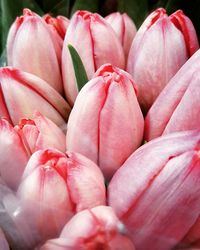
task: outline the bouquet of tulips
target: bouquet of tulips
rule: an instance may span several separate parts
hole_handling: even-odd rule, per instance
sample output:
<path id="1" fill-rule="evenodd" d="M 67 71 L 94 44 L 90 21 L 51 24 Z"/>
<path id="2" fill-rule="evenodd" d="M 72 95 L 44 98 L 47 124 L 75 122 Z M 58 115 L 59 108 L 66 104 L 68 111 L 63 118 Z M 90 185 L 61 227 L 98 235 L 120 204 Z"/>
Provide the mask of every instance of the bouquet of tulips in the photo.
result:
<path id="1" fill-rule="evenodd" d="M 127 14 L 113 13 L 104 18 L 98 14 L 83 10 L 76 11 L 70 19 L 63 16 L 52 17 L 48 14 L 41 16 L 26 8 L 21 16 L 16 18 L 8 33 L 6 49 L 7 66 L 0 68 L 0 233 L 0 250 L 163 250 L 200 249 L 200 52 L 196 32 L 191 20 L 180 9 L 169 16 L 164 8 L 158 8 L 148 16 L 138 30 L 132 20 Z"/>

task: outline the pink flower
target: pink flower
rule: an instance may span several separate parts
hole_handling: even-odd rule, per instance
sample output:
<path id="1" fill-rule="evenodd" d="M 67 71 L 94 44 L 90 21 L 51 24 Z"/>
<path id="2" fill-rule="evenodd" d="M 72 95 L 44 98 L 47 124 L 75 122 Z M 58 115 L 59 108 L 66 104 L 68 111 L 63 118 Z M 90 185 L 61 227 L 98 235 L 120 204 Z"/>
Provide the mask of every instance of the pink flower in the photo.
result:
<path id="1" fill-rule="evenodd" d="M 59 92 L 62 93 L 63 89 L 61 74 L 60 64 L 61 52 L 61 46 L 60 42 L 61 38 L 53 35 L 46 22 L 39 16 L 33 12 L 28 9 L 24 9 L 24 13 L 22 17 L 18 17 L 11 27 L 8 35 L 7 44 L 7 53 L 8 65 L 15 67 L 22 70 L 33 74 L 39 77 L 44 80 Z"/>
<path id="2" fill-rule="evenodd" d="M 170 250 L 181 241 L 195 223 L 199 217 L 200 205 L 200 195 L 199 197 L 200 188 L 199 184 L 200 178 L 200 131 L 187 131 L 172 134 L 158 138 L 146 144 L 133 153 L 120 169 L 115 174 L 109 185 L 109 205 L 113 208 L 117 215 L 126 226 L 137 250 L 146 250 L 149 245 L 151 249 L 158 250 Z"/>
<path id="3" fill-rule="evenodd" d="M 43 18 L 47 24 L 48 24 L 50 29 L 56 32 L 62 39 L 63 40 L 64 40 L 65 34 L 67 30 L 69 23 L 70 22 L 69 19 L 64 16 L 57 16 L 56 18 L 51 16 L 48 14 L 46 14 Z"/>
<path id="4" fill-rule="evenodd" d="M 147 141 L 162 135 L 178 131 L 183 131 L 188 130 L 199 129 L 200 119 L 200 104 L 199 100 L 200 92 L 200 68 L 199 64 L 200 60 L 200 50 L 191 57 L 171 80 L 161 93 L 155 102 L 152 106 L 147 115 L 145 121 L 145 138 Z"/>
<path id="5" fill-rule="evenodd" d="M 8 67 L 4 67 L 0 69 L 0 117 L 5 117 L 9 120 L 15 125 L 18 124 L 21 119 L 26 118 L 32 118 L 35 111 L 39 111 L 50 119 L 58 125 L 63 126 L 66 122 L 70 111 L 70 107 L 63 97 L 43 80 L 33 75 L 19 70 L 14 68 Z"/>
<path id="6" fill-rule="evenodd" d="M 36 151 L 42 149 L 49 147 L 55 148 L 65 152 L 66 148 L 65 145 L 65 135 L 60 128 L 55 125 L 52 121 L 43 116 L 39 113 L 35 113 L 33 120 L 24 119 L 20 121 L 19 125 L 12 127 L 7 120 L 3 119 L 0 120 L 0 152 L 1 156 L 0 161 L 0 174 L 9 187 L 15 189 L 18 187 L 20 179 L 30 156 Z"/>
<path id="7" fill-rule="evenodd" d="M 76 153 L 68 152 L 65 154 L 52 148 L 35 152 L 31 157 L 26 167 L 22 177 L 22 181 L 17 192 L 19 198 L 21 203 L 21 213 L 26 214 L 29 224 L 32 224 L 32 230 L 38 233 L 39 242 L 52 237 L 57 237 L 65 223 L 77 212 L 87 208 L 91 208 L 96 206 L 105 204 L 105 188 L 103 176 L 100 170 L 92 161 L 81 155 Z"/>
<path id="8" fill-rule="evenodd" d="M 116 67 L 106 64 L 99 68 L 95 75 L 95 77 L 84 86 L 77 97 L 75 104 L 69 118 L 67 136 L 67 149 L 72 151 L 81 153 L 97 163 L 102 170 L 106 178 L 111 178 L 114 173 L 124 162 L 135 149 L 140 146 L 143 136 L 143 129 L 144 123 L 142 114 L 136 97 L 136 93 L 134 83 L 130 75 L 124 71 Z"/>
<path id="9" fill-rule="evenodd" d="M 62 69 L 64 85 L 65 93 L 68 100 L 72 106 L 78 93 L 77 89 L 75 76 L 72 62 L 71 57 L 69 53 L 67 45 L 70 44 L 76 49 L 85 67 L 88 78 L 91 79 L 96 71 L 102 64 L 106 63 L 110 63 L 123 69 L 125 65 L 123 49 L 117 36 L 113 30 L 107 22 L 101 16 L 97 14 L 93 14 L 87 11 L 77 11 L 73 16 L 71 20 L 65 37 L 63 49 L 62 54 Z"/>
<path id="10" fill-rule="evenodd" d="M 91 209 L 85 210 L 75 215 L 65 226 L 60 236 L 60 238 L 48 241 L 40 250 L 77 250 L 77 249 L 84 250 L 88 249 L 93 250 L 99 249 L 112 250 L 135 250 L 132 242 L 125 236 L 119 231 L 122 225 L 110 207 L 103 206 L 99 206 Z"/>
<path id="11" fill-rule="evenodd" d="M 121 14 L 118 12 L 114 12 L 116 13 L 111 13 L 111 14 L 105 17 L 106 21 L 109 23 L 116 33 L 123 47 L 125 55 L 126 60 L 127 59 L 131 45 L 137 31 L 134 23 L 130 17 L 125 13 Z"/>
<path id="12" fill-rule="evenodd" d="M 144 112 L 146 113 L 153 103 L 161 91 L 178 70 L 199 47 L 195 30 L 192 23 L 188 17 L 180 10 L 177 11 L 168 17 L 164 9 L 160 8 L 155 11 L 150 15 L 147 18 L 137 33 L 132 44 L 129 55 L 127 70 L 133 77 L 139 89 L 139 102 Z"/>

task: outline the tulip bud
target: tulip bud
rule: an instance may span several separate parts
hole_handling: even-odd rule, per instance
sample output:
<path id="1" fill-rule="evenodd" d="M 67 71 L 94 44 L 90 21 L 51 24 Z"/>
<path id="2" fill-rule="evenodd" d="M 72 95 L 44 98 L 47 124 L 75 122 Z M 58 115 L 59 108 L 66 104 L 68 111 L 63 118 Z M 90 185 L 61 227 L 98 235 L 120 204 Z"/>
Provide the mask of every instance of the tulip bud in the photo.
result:
<path id="1" fill-rule="evenodd" d="M 24 145 L 20 136 L 15 130 L 9 123 L 7 120 L 1 118 L 0 123 L 0 156 L 1 154 L 0 161 L 0 174 L 1 178 L 5 181 L 8 186 L 15 190 L 17 189 L 21 177 L 25 167 L 28 161 L 29 155 Z"/>
<path id="2" fill-rule="evenodd" d="M 168 17 L 165 10 L 160 8 L 155 11 L 146 19 L 136 35 L 132 44 L 129 55 L 128 60 L 127 70 L 133 77 L 139 89 L 139 97 L 138 95 L 139 102 L 144 112 L 146 113 L 153 103 L 161 91 L 169 81 L 193 53 L 199 48 L 198 41 L 195 30 L 192 23 L 188 17 L 180 10 L 177 11 Z"/>
<path id="3" fill-rule="evenodd" d="M 106 17 L 105 18 L 108 23 L 109 23 L 116 33 L 123 47 L 125 55 L 126 60 L 127 59 L 131 45 L 137 31 L 134 23 L 130 17 L 125 13 L 121 14 L 118 12 L 114 12 L 116 13 L 112 13 Z"/>
<path id="4" fill-rule="evenodd" d="M 11 27 L 8 35 L 7 44 L 7 53 L 8 65 L 15 67 L 22 70 L 33 74 L 39 77 L 44 80 L 59 92 L 62 94 L 63 90 L 60 65 L 61 51 L 61 45 L 59 49 L 60 37 L 58 40 L 53 36 L 48 27 L 47 23 L 39 16 L 33 12 L 28 9 L 24 9 L 23 16 L 17 18 Z"/>
<path id="5" fill-rule="evenodd" d="M 76 82 L 72 61 L 67 45 L 70 44 L 76 49 L 82 61 L 87 73 L 88 79 L 92 78 L 95 72 L 102 64 L 106 63 L 110 63 L 121 68 L 124 68 L 124 54 L 123 49 L 117 36 L 113 30 L 110 26 L 101 16 L 97 14 L 93 14 L 87 11 L 77 11 L 73 16 L 71 20 L 65 37 L 63 49 L 62 54 L 62 70 L 64 85 L 65 93 L 68 100 L 72 106 L 78 93 L 77 89 Z"/>
<path id="6" fill-rule="evenodd" d="M 52 121 L 43 116 L 39 113 L 36 113 L 33 120 L 24 119 L 20 121 L 19 125 L 17 125 L 13 128 L 6 119 L 0 119 L 0 153 L 2 156 L 0 159 L 0 174 L 3 179 L 7 184 L 10 187 L 15 190 L 18 187 L 20 179 L 30 156 L 37 150 L 44 149 L 50 147 L 55 148 L 64 152 L 65 152 L 66 148 L 66 139 L 64 134 L 60 128 L 55 125 Z"/>
<path id="7" fill-rule="evenodd" d="M 159 96 L 149 111 L 146 117 L 145 122 L 145 138 L 147 141 L 162 135 L 178 131 L 182 131 L 189 130 L 199 129 L 200 119 L 199 112 L 200 114 L 200 105 L 199 101 L 200 91 L 200 64 L 199 66 L 200 58 L 200 50 L 191 57 L 171 80 Z"/>
<path id="8" fill-rule="evenodd" d="M 121 223 L 115 215 L 113 211 L 110 207 L 103 206 L 99 206 L 94 208 L 82 211 L 74 216 L 65 226 L 60 236 L 60 238 L 48 241 L 40 250 L 74 250 L 78 249 L 82 250 L 87 249 L 94 250 L 98 249 L 113 250 L 135 250 L 132 242 L 125 236 L 120 233 Z"/>
<path id="9" fill-rule="evenodd" d="M 57 16 L 56 18 L 52 17 L 48 14 L 46 14 L 43 18 L 47 24 L 48 24 L 50 29 L 55 31 L 62 39 L 63 40 L 64 40 L 65 34 L 67 30 L 69 23 L 70 22 L 69 19 L 64 16 Z"/>
<path id="10" fill-rule="evenodd" d="M 19 124 L 15 126 L 15 130 L 19 133 L 28 152 L 31 152 L 31 154 L 36 151 L 42 149 L 48 148 L 49 147 L 57 149 L 63 152 L 67 151 L 66 150 L 66 140 L 65 135 L 59 127 L 50 120 L 42 115 L 38 112 L 34 115 L 33 120 L 27 119 L 22 119 Z"/>
<path id="11" fill-rule="evenodd" d="M 70 110 L 70 108 L 68 104 L 61 95 L 45 82 L 41 79 L 31 74 L 9 67 L 4 67 L 0 69 L 0 116 L 5 117 L 11 121 L 14 125 L 18 124 L 21 119 L 26 118 L 32 118 L 34 112 L 39 110 L 42 114 L 46 116 L 58 125 L 62 126 L 66 123 Z"/>
<path id="12" fill-rule="evenodd" d="M 47 149 L 35 152 L 31 157 L 26 167 L 17 193 L 21 203 L 21 211 L 26 214 L 30 224 L 32 224 L 33 230 L 37 232 L 41 242 L 42 241 L 57 236 L 64 225 L 75 213 L 87 208 L 91 208 L 98 205 L 105 205 L 105 188 L 103 176 L 99 169 L 95 164 L 85 157 L 79 154 L 67 152 L 66 154 L 60 152 L 54 149 Z"/>
<path id="13" fill-rule="evenodd" d="M 148 245 L 150 249 L 159 250 L 171 250 L 186 234 L 194 224 L 199 217 L 200 205 L 200 195 L 199 197 L 200 188 L 199 184 L 200 180 L 200 131 L 185 131 L 158 138 L 144 145 L 131 155 L 127 161 L 123 165 L 115 174 L 109 185 L 109 205 L 113 208 L 117 215 L 126 226 L 137 250 L 146 250 Z"/>
<path id="14" fill-rule="evenodd" d="M 67 142 L 67 149 L 76 152 L 78 152 L 86 156 L 95 162 L 102 170 L 107 179 L 111 178 L 114 173 L 123 163 L 136 148 L 140 146 L 143 135 L 143 117 L 135 94 L 134 83 L 129 74 L 124 71 L 109 64 L 106 64 L 99 68 L 95 75 L 95 77 L 84 86 L 77 97 L 75 104 L 69 118 L 68 125 L 68 129 L 66 138 Z"/>

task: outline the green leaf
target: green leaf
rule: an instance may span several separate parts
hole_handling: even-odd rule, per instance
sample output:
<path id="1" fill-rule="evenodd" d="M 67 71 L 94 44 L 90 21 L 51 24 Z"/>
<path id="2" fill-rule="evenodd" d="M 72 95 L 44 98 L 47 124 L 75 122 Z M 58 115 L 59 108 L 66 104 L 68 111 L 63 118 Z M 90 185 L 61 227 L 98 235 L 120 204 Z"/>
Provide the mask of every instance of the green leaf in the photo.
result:
<path id="1" fill-rule="evenodd" d="M 6 50 L 5 48 L 0 57 L 0 67 L 5 67 L 7 64 L 6 54 Z"/>
<path id="2" fill-rule="evenodd" d="M 138 27 L 141 25 L 148 14 L 148 0 L 118 0 L 118 11 L 122 13 L 126 12 L 134 21 L 137 27 Z"/>
<path id="3" fill-rule="evenodd" d="M 71 12 L 71 17 L 75 11 L 79 10 L 87 10 L 91 12 L 98 12 L 100 1 L 101 0 L 76 0 L 74 4 Z"/>
<path id="4" fill-rule="evenodd" d="M 75 48 L 71 45 L 69 43 L 68 47 L 72 60 L 75 73 L 77 85 L 79 92 L 83 86 L 88 82 L 88 79 L 85 68 L 79 55 Z"/>
<path id="5" fill-rule="evenodd" d="M 33 0 L 0 0 L 0 56 L 5 47 L 8 31 L 11 25 L 14 21 L 16 17 L 22 15 L 23 8 L 29 8 L 39 14 L 43 14 L 43 13 L 37 3 Z"/>
<path id="6" fill-rule="evenodd" d="M 69 17 L 70 1 L 71 0 L 43 0 L 42 3 L 42 8 L 45 13 L 49 13 L 53 15 L 54 16 L 61 15 Z"/>

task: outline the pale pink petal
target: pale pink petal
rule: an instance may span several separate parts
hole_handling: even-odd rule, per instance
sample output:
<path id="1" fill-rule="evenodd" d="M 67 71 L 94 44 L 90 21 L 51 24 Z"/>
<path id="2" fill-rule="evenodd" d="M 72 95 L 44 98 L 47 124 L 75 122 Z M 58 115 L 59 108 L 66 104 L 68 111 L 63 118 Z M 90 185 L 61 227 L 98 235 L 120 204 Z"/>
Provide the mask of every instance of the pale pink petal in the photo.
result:
<path id="1" fill-rule="evenodd" d="M 102 17 L 97 14 L 93 14 L 95 15 L 91 18 L 91 21 L 90 28 L 93 41 L 93 50 L 94 58 L 95 70 L 96 70 L 102 65 L 106 63 L 109 63 L 120 68 L 124 69 L 125 67 L 125 59 L 123 49 L 117 36 L 112 28 L 106 22 Z"/>
<path id="2" fill-rule="evenodd" d="M 68 121 L 67 136 L 66 135 L 67 145 L 67 150 L 77 152 L 82 154 L 86 156 L 95 162 L 99 161 L 98 160 L 98 139 L 99 141 L 98 135 L 99 123 L 98 125 L 99 115 L 104 102 L 106 95 L 104 88 L 102 88 L 103 82 L 103 77 L 97 77 L 86 84 L 82 89 L 77 97 L 76 102 L 73 108 Z"/>
<path id="3" fill-rule="evenodd" d="M 171 117 L 178 106 L 188 87 L 193 80 L 198 79 L 198 75 L 197 77 L 194 72 L 198 72 L 199 68 L 200 50 L 191 57 L 171 80 L 161 93 L 149 111 L 146 117 L 145 122 L 145 140 L 150 140 L 157 137 L 161 135 L 165 129 Z M 194 110 L 191 111 L 194 112 Z M 186 114 L 189 115 L 191 114 Z"/>
<path id="4" fill-rule="evenodd" d="M 76 205 L 76 211 L 78 212 L 82 210 L 87 208 L 91 208 L 100 205 L 105 205 L 106 199 L 106 195 L 105 197 L 106 192 L 105 187 L 103 175 L 97 165 L 90 160 L 83 156 L 76 153 L 68 152 L 66 153 L 68 160 L 68 170 L 67 168 L 68 176 L 68 186 L 71 196 L 71 198 Z"/>
<path id="5" fill-rule="evenodd" d="M 10 188 L 16 190 L 18 186 L 25 167 L 28 161 L 29 155 L 25 148 L 19 135 L 7 121 L 1 118 L 0 123 L 0 156 L 1 154 L 0 161 L 0 175 Z"/>
<path id="6" fill-rule="evenodd" d="M 11 47 L 12 55 L 12 60 L 10 65 L 18 68 L 22 70 L 36 75 L 44 80 L 59 92 L 62 93 L 63 90 L 62 83 L 60 68 L 56 52 L 52 38 L 47 25 L 39 16 L 33 15 L 25 15 L 21 24 L 18 28 L 17 32 L 15 33 L 15 37 L 13 47 Z"/>

